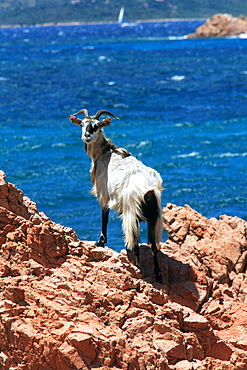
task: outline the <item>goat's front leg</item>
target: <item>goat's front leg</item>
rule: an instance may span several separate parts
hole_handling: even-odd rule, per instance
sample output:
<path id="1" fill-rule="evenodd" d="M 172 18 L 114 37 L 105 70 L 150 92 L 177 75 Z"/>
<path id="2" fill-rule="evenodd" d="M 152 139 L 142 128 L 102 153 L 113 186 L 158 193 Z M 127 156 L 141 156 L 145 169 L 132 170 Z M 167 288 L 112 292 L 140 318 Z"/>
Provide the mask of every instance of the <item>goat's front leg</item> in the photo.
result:
<path id="1" fill-rule="evenodd" d="M 102 229 L 100 237 L 98 241 L 97 243 L 96 241 L 96 246 L 100 246 L 104 247 L 104 246 L 107 241 L 107 228 L 109 213 L 109 208 L 103 208 L 102 211 Z"/>

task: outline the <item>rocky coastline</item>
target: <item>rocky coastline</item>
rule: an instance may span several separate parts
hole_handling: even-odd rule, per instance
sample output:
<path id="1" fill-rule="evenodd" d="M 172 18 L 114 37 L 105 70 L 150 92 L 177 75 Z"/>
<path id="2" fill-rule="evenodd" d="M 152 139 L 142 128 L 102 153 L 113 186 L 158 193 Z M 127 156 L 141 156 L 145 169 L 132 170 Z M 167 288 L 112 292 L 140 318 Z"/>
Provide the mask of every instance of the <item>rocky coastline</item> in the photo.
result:
<path id="1" fill-rule="evenodd" d="M 195 32 L 191 34 L 187 35 L 187 38 L 202 38 L 223 37 L 236 36 L 247 33 L 247 17 L 241 15 L 238 17 L 234 17 L 229 14 L 216 14 L 208 19 L 204 24 L 197 28 Z"/>
<path id="2" fill-rule="evenodd" d="M 39 211 L 34 203 L 12 184 L 7 182 L 4 173 L 0 172 L 0 370 L 85 370 L 90 369 L 105 370 L 109 369 L 158 370 L 217 370 L 247 370 L 247 335 L 246 326 L 247 304 L 247 222 L 237 217 L 224 216 L 208 219 L 186 205 L 182 208 L 168 203 L 163 212 L 164 226 L 168 235 L 167 241 L 162 244 L 159 257 L 163 280 L 162 284 L 155 282 L 153 278 L 152 255 L 148 246 L 142 244 L 140 257 L 141 273 L 131 262 L 125 251 L 118 253 L 108 248 L 96 248 L 93 242 L 79 240 L 73 229 L 52 222 L 45 214 Z"/>

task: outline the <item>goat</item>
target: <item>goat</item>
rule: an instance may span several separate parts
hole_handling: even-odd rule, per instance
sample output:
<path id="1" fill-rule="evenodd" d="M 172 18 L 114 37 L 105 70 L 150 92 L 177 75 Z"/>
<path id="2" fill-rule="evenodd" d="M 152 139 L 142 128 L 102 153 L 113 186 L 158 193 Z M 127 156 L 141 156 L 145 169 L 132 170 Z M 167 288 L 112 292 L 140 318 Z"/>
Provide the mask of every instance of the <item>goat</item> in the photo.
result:
<path id="1" fill-rule="evenodd" d="M 126 249 L 134 252 L 136 266 L 139 267 L 139 237 L 140 221 L 146 221 L 148 225 L 148 242 L 151 246 L 154 264 L 154 268 L 155 280 L 161 282 L 162 279 L 157 257 L 158 249 L 161 238 L 163 225 L 162 220 L 161 200 L 162 180 L 158 172 L 151 168 L 146 166 L 129 153 L 126 149 L 115 146 L 110 139 L 106 139 L 102 128 L 110 125 L 111 121 L 110 117 L 100 120 L 100 116 L 105 114 L 118 119 L 115 115 L 105 110 L 100 110 L 93 116 L 89 116 L 87 109 L 83 109 L 69 117 L 71 122 L 82 127 L 82 139 L 85 143 L 85 151 L 92 158 L 91 179 L 93 185 L 92 192 L 98 199 L 102 210 L 102 230 L 96 246 L 104 246 L 107 241 L 107 229 L 109 209 L 114 209 L 122 217 L 122 226 L 125 238 L 125 243 Z M 84 113 L 84 117 L 82 120 L 74 116 Z"/>

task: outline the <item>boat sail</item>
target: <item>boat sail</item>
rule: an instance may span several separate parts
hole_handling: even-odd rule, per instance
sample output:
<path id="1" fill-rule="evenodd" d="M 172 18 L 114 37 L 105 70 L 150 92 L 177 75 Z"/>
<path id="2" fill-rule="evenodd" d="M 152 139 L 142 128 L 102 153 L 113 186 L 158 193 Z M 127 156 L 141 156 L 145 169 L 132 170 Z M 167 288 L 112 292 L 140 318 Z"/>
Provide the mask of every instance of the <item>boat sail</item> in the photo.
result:
<path id="1" fill-rule="evenodd" d="M 124 15 L 124 7 L 121 7 L 118 18 L 118 23 L 121 25 L 123 23 Z"/>
<path id="2" fill-rule="evenodd" d="M 125 22 L 124 19 L 124 13 L 125 9 L 124 6 L 122 6 L 119 12 L 118 20 L 118 24 L 122 27 L 131 27 L 139 25 L 137 24 L 139 23 L 133 22 Z"/>

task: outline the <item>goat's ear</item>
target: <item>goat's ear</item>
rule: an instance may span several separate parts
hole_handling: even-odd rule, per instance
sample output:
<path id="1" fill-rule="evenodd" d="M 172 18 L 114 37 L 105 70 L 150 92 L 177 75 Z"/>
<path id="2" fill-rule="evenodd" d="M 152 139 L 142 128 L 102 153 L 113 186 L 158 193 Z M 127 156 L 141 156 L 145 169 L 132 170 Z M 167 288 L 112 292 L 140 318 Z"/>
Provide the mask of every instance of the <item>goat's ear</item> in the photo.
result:
<path id="1" fill-rule="evenodd" d="M 109 117 L 108 117 L 103 120 L 99 122 L 99 126 L 102 127 L 109 126 L 111 122 L 111 118 Z"/>
<path id="2" fill-rule="evenodd" d="M 69 120 L 70 118 L 70 120 L 73 124 L 80 125 L 81 127 L 82 123 L 82 120 L 78 118 L 73 115 L 70 115 Z"/>

